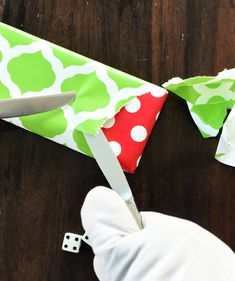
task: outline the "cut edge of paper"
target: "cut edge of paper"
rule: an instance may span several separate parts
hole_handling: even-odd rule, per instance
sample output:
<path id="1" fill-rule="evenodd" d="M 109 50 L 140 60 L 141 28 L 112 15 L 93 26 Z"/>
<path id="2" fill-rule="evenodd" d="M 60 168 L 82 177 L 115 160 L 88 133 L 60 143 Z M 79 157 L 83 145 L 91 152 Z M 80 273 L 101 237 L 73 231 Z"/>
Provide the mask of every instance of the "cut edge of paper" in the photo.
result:
<path id="1" fill-rule="evenodd" d="M 205 124 L 197 114 L 191 111 L 191 109 L 193 106 L 194 105 L 188 102 L 187 101 L 187 105 L 189 109 L 189 111 L 193 120 L 198 128 L 201 134 L 204 138 L 213 137 L 217 136 L 217 135 L 219 132 L 219 130 L 214 128 L 207 124 Z"/>
<path id="2" fill-rule="evenodd" d="M 179 77 L 175 77 L 168 80 L 168 81 L 163 84 L 162 83 L 162 87 L 166 88 L 171 85 L 174 84 L 178 84 L 182 82 L 183 81 L 185 81 Z"/>

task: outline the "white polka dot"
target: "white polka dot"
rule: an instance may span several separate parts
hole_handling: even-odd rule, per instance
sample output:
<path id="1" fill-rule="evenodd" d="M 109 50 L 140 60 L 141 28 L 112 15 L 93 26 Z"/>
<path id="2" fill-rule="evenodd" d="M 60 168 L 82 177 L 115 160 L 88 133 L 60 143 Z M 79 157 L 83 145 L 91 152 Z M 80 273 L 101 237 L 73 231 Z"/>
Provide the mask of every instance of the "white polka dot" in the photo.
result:
<path id="1" fill-rule="evenodd" d="M 141 142 L 145 140 L 147 136 L 147 130 L 142 126 L 138 125 L 134 127 L 133 127 L 131 131 L 131 136 L 133 140 L 137 142 Z"/>
<path id="2" fill-rule="evenodd" d="M 157 86 L 152 90 L 150 91 L 151 95 L 157 98 L 159 98 L 167 94 L 168 93 L 165 89 L 158 86 Z"/>
<path id="3" fill-rule="evenodd" d="M 119 156 L 122 150 L 121 146 L 118 142 L 114 141 L 109 142 L 110 145 L 115 155 L 115 156 Z"/>
<path id="4" fill-rule="evenodd" d="M 103 126 L 103 127 L 107 129 L 113 127 L 113 126 L 115 123 L 115 118 L 113 117 L 109 119 L 108 119 Z"/>
<path id="5" fill-rule="evenodd" d="M 133 113 L 137 112 L 140 108 L 141 107 L 141 103 L 139 99 L 138 98 L 134 98 L 136 99 L 133 99 L 130 103 L 125 106 L 125 108 L 129 113 Z"/>

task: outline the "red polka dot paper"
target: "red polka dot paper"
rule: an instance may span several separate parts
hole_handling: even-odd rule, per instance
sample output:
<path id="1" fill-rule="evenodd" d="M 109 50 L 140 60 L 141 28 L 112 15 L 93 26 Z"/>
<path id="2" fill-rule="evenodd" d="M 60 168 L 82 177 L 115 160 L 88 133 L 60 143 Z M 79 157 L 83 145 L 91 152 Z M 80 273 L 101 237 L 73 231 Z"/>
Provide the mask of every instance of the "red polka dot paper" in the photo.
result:
<path id="1" fill-rule="evenodd" d="M 151 132 L 167 96 L 167 92 L 164 92 L 162 95 L 154 96 L 150 93 L 145 94 L 137 97 L 127 105 L 114 117 L 107 121 L 103 129 L 102 129 L 110 145 L 118 159 L 123 170 L 130 173 L 134 173 L 138 165 Z"/>

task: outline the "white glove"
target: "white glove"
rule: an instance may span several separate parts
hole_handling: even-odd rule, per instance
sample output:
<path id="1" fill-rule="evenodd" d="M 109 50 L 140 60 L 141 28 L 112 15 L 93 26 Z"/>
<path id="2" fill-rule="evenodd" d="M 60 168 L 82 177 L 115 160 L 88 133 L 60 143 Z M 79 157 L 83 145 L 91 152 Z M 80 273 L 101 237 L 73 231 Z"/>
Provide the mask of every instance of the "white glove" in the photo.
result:
<path id="1" fill-rule="evenodd" d="M 82 222 L 85 230 L 88 236 L 95 255 L 94 262 L 94 266 L 96 274 L 101 281 L 235 281 L 235 255 L 230 248 L 215 236 L 196 224 L 189 221 L 153 212 L 141 212 L 144 229 L 139 231 L 136 223 L 121 197 L 115 192 L 110 189 L 103 187 L 97 187 L 88 193 L 81 211 Z"/>

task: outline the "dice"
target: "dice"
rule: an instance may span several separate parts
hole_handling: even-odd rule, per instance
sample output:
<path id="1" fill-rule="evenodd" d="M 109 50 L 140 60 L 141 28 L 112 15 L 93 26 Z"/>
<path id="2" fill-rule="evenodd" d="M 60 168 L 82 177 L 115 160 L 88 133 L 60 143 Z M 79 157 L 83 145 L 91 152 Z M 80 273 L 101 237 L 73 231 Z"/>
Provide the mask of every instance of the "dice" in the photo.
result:
<path id="1" fill-rule="evenodd" d="M 68 232 L 66 233 L 65 233 L 62 246 L 62 250 L 69 252 L 75 253 L 79 253 L 80 248 L 81 244 L 82 236 L 80 235 Z"/>

